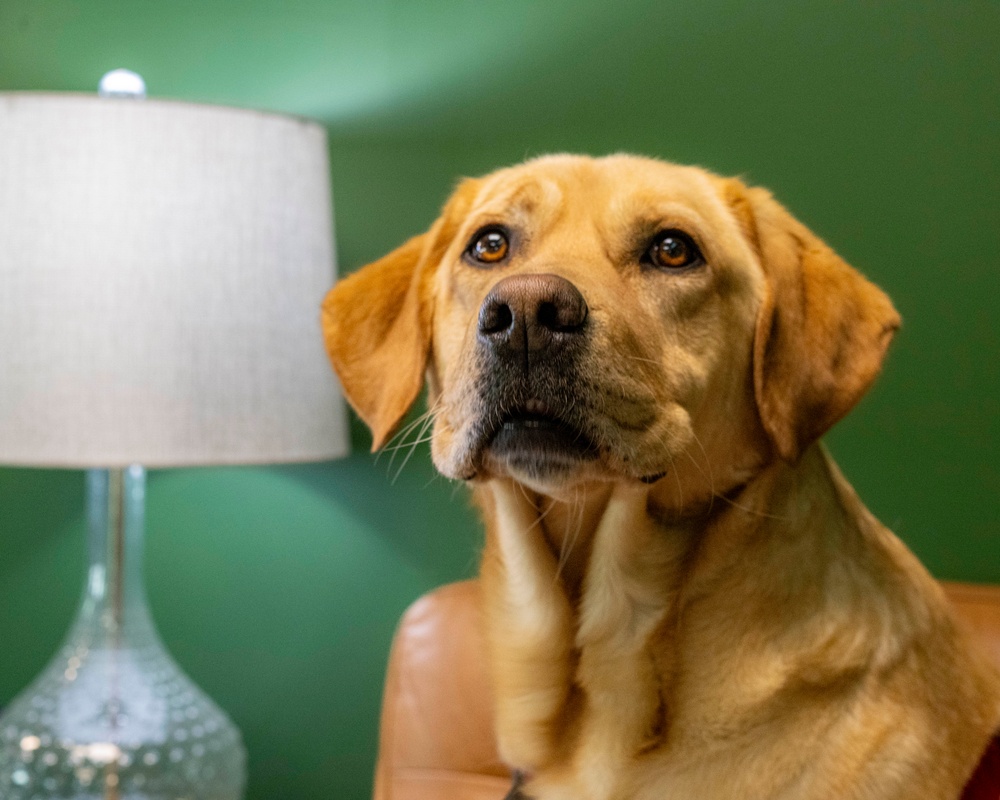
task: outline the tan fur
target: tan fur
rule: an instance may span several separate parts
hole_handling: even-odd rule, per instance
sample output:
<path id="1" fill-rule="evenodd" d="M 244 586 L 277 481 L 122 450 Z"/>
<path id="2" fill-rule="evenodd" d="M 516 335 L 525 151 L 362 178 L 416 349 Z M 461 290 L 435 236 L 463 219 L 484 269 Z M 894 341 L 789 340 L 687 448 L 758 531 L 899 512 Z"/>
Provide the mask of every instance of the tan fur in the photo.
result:
<path id="1" fill-rule="evenodd" d="M 382 445 L 416 397 L 426 370 L 434 412 L 433 459 L 443 475 L 468 480 L 488 526 L 481 575 L 486 596 L 501 753 L 511 766 L 531 774 L 524 792 L 537 800 L 773 800 L 957 798 L 991 735 L 1000 727 L 1000 678 L 953 620 L 935 583 L 902 543 L 866 510 L 816 439 L 851 408 L 874 379 L 899 320 L 889 300 L 763 191 L 692 168 L 622 156 L 596 160 L 558 155 L 463 184 L 430 232 L 340 283 L 323 307 L 328 348 L 350 399 Z M 475 454 L 470 424 L 481 412 L 475 319 L 483 299 L 503 275 L 552 272 L 571 281 L 587 299 L 591 328 L 580 396 L 593 405 L 601 455 L 558 482 L 522 475 L 495 458 Z M 638 267 L 635 231 L 680 228 L 694 236 L 708 266 L 677 277 Z M 484 224 L 501 222 L 521 232 L 509 263 L 487 270 L 462 258 L 470 236 Z M 652 486 L 638 478 L 664 473 Z"/>

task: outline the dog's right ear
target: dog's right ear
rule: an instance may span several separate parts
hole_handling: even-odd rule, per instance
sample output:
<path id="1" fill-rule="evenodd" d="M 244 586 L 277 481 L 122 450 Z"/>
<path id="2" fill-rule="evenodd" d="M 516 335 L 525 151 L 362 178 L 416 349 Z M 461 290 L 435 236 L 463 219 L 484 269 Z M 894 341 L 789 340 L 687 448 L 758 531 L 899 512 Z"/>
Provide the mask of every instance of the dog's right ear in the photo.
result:
<path id="1" fill-rule="evenodd" d="M 349 402 L 373 433 L 373 451 L 382 446 L 416 399 L 421 389 L 430 345 L 430 305 L 417 268 L 425 257 L 433 231 L 414 237 L 393 252 L 340 281 L 327 295 L 323 303 L 321 321 L 327 352 Z"/>
<path id="2" fill-rule="evenodd" d="M 321 321 L 327 352 L 349 402 L 372 431 L 374 452 L 384 444 L 417 398 L 421 390 L 431 347 L 433 274 L 446 249 L 451 242 L 475 192 L 476 182 L 467 180 L 462 183 L 430 230 L 411 239 L 394 251 L 340 281 L 327 295 L 323 303 Z"/>

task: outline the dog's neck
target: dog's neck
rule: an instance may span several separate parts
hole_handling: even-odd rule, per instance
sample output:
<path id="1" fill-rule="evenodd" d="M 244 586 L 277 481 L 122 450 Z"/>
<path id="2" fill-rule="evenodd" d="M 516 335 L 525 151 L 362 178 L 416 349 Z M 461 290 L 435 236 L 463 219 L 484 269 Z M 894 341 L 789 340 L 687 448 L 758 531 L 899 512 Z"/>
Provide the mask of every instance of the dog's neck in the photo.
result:
<path id="1" fill-rule="evenodd" d="M 548 493 L 507 481 L 491 481 L 480 485 L 473 491 L 478 503 L 486 514 L 488 528 L 494 529 L 504 523 L 495 516 L 495 494 L 512 488 L 521 497 L 532 526 L 539 530 L 548 549 L 556 560 L 559 578 L 572 602 L 578 601 L 592 552 L 594 536 L 608 510 L 616 484 L 607 481 L 582 483 L 556 493 Z M 723 477 L 720 486 L 710 485 L 702 478 L 706 471 L 699 469 L 696 481 L 680 480 L 671 474 L 652 485 L 635 489 L 633 502 L 641 504 L 643 513 L 662 534 L 682 539 L 691 549 L 707 534 L 721 514 L 734 509 L 743 509 L 745 502 L 764 507 L 770 498 L 764 497 L 747 500 L 760 492 L 747 491 L 752 487 L 759 490 L 767 481 L 769 470 L 750 459 L 751 466 Z M 747 513 L 754 514 L 753 508 L 746 507 Z"/>

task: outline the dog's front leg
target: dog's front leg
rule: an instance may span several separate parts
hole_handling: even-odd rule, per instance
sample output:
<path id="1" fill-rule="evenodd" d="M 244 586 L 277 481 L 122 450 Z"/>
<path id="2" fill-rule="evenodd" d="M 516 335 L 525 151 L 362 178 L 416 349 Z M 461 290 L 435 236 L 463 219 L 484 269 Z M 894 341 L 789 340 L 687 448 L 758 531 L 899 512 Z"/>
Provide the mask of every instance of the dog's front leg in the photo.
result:
<path id="1" fill-rule="evenodd" d="M 557 571 L 557 561 L 545 538 L 537 508 L 521 487 L 508 481 L 494 480 L 488 485 L 492 508 L 487 508 L 487 542 L 480 573 L 488 612 L 488 632 L 492 653 L 494 687 L 497 694 L 497 725 L 500 754 L 510 765 L 531 772 L 550 764 L 558 757 L 561 729 L 564 723 L 572 676 L 573 629 L 570 605 Z"/>

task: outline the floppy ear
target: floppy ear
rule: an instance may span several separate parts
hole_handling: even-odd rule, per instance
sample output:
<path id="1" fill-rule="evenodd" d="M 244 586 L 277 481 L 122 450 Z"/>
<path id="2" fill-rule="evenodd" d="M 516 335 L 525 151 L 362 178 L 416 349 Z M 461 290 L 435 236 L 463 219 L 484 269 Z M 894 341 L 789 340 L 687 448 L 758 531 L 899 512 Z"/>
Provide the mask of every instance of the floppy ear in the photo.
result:
<path id="1" fill-rule="evenodd" d="M 349 402 L 373 432 L 373 451 L 382 446 L 416 399 L 421 389 L 430 345 L 430 304 L 421 285 L 419 265 L 425 256 L 431 232 L 413 238 L 388 255 L 340 281 L 327 295 L 323 303 L 321 321 L 327 351 Z"/>
<path id="2" fill-rule="evenodd" d="M 349 402 L 372 431 L 374 452 L 384 444 L 415 401 L 421 390 L 431 347 L 433 274 L 471 201 L 477 186 L 475 181 L 466 180 L 457 189 L 429 231 L 413 238 L 391 253 L 340 281 L 327 295 L 322 306 L 321 322 L 327 351 Z"/>
<path id="3" fill-rule="evenodd" d="M 724 193 L 757 249 L 765 275 L 766 291 L 756 324 L 753 352 L 754 392 L 762 424 L 780 457 L 793 463 L 810 443 L 817 439 L 855 405 L 880 372 L 886 350 L 901 320 L 887 295 L 842 260 L 826 244 L 793 217 L 764 189 L 748 188 L 736 180 L 725 181 Z"/>

